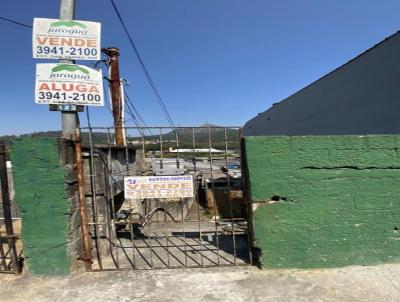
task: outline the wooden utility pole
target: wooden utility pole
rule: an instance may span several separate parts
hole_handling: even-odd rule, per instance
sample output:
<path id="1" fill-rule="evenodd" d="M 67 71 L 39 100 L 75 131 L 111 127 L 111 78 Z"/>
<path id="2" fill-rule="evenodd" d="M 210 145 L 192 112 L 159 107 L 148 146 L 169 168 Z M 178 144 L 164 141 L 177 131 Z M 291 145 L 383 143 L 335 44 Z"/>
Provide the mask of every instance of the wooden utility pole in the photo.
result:
<path id="1" fill-rule="evenodd" d="M 123 103 L 122 105 L 121 84 L 119 69 L 119 49 L 114 47 L 108 47 L 101 50 L 109 57 L 109 69 L 110 67 L 109 80 L 111 93 L 112 109 L 114 121 L 115 133 L 115 142 L 117 146 L 125 146 L 125 139 L 123 126 L 122 113 Z"/>

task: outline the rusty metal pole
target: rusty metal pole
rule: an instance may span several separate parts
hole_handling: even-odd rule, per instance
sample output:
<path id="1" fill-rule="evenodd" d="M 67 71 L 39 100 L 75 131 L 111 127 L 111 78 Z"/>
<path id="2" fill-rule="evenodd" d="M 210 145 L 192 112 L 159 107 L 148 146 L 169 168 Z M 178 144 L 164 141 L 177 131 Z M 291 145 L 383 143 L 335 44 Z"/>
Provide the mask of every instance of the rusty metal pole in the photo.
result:
<path id="1" fill-rule="evenodd" d="M 16 274 L 19 274 L 21 271 L 20 263 L 19 263 L 15 241 L 15 237 L 13 227 L 9 191 L 8 177 L 6 161 L 6 147 L 3 141 L 0 141 L 0 178 L 2 198 L 4 219 L 8 244 L 9 249 L 10 253 L 11 262 L 14 268 Z"/>
<path id="2" fill-rule="evenodd" d="M 114 47 L 111 47 L 102 49 L 102 52 L 109 56 L 109 66 L 110 70 L 109 75 L 109 79 L 111 94 L 112 108 L 114 121 L 115 133 L 115 142 L 117 146 L 124 146 L 125 144 L 123 124 L 122 117 L 122 104 L 121 85 L 119 69 L 119 49 Z"/>
<path id="3" fill-rule="evenodd" d="M 88 224 L 88 216 L 86 208 L 85 188 L 84 179 L 83 163 L 82 154 L 81 133 L 78 127 L 75 134 L 75 145 L 76 161 L 77 183 L 78 190 L 79 210 L 81 221 L 81 227 L 82 237 L 84 249 L 84 254 L 79 258 L 85 262 L 86 270 L 90 271 L 92 268 L 92 254 L 91 252 L 92 248 L 91 241 L 89 233 Z"/>

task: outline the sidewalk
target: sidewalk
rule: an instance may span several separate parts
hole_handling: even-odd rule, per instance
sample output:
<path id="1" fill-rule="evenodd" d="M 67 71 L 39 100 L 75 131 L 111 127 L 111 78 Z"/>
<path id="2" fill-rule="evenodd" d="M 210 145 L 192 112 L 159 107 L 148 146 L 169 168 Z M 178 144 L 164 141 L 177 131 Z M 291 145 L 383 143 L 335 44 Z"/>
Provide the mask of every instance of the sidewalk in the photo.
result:
<path id="1" fill-rule="evenodd" d="M 81 273 L 66 277 L 38 277 L 27 275 L 16 277 L 12 275 L 0 274 L 0 301 L 27 301 L 32 302 L 39 301 L 64 302 L 82 301 L 86 302 L 119 301 L 188 301 L 192 302 L 199 301 L 272 301 L 276 302 L 283 301 L 349 301 L 353 302 L 360 301 L 383 302 L 400 301 L 400 264 L 370 267 L 350 267 L 337 269 L 315 270 L 262 270 L 252 267 L 240 267 L 205 269 L 104 272 L 98 273 Z"/>

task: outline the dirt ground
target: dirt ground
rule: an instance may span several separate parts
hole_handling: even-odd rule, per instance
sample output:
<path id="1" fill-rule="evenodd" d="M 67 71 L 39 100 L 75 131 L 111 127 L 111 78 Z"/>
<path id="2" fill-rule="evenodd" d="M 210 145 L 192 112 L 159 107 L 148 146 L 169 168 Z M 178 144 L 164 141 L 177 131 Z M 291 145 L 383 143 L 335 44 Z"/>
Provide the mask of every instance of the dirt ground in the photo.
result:
<path id="1" fill-rule="evenodd" d="M 0 274 L 0 301 L 83 301 L 87 302 L 118 301 L 234 301 L 299 301 L 374 301 L 400 301 L 400 264 L 369 267 L 351 267 L 336 269 L 314 270 L 260 270 L 254 267 L 239 267 L 204 269 L 192 269 L 140 271 L 128 271 L 75 274 L 67 277 L 42 277 L 27 275 L 16 277 L 12 275 Z"/>

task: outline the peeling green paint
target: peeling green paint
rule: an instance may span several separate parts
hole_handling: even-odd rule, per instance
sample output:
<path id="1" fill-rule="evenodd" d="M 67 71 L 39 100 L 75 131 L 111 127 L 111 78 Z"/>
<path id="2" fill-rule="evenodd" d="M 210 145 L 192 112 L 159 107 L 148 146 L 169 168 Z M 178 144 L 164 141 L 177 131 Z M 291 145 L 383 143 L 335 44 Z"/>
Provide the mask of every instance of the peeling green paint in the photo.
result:
<path id="1" fill-rule="evenodd" d="M 13 141 L 12 147 L 11 158 L 13 165 L 13 172 L 15 193 L 15 198 L 22 212 L 22 238 L 24 246 L 24 255 L 30 272 L 36 274 L 55 275 L 69 273 L 70 259 L 67 248 L 69 224 L 69 209 L 65 187 L 65 171 L 59 163 L 57 140 L 53 138 L 20 138 Z"/>
<path id="2" fill-rule="evenodd" d="M 285 137 L 245 137 L 246 154 L 250 185 L 250 197 L 253 204 L 253 224 L 255 245 L 261 250 L 261 263 L 264 267 L 285 268 L 311 268 L 334 267 L 350 265 L 368 265 L 400 261 L 400 136 L 323 136 Z"/>

